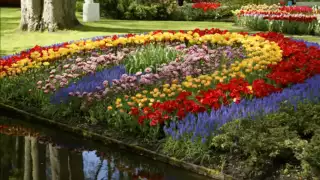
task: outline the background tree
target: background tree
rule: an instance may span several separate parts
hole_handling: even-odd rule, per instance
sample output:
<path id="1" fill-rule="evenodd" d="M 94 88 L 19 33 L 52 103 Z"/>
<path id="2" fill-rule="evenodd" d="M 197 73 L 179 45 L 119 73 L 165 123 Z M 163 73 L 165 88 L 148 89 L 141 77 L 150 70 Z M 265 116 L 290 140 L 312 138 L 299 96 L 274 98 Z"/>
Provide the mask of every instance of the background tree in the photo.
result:
<path id="1" fill-rule="evenodd" d="M 75 13 L 76 7 L 76 0 L 21 0 L 21 14 L 20 29 L 24 30 L 33 31 L 39 31 L 47 30 L 51 32 L 60 29 L 69 29 L 75 26 L 80 24 L 76 17 Z"/>

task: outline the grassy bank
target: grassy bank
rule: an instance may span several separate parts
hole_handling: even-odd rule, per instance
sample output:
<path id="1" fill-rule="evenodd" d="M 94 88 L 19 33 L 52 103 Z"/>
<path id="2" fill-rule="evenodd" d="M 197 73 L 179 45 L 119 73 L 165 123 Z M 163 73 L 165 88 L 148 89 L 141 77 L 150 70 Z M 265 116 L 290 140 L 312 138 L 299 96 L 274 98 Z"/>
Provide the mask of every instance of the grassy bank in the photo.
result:
<path id="1" fill-rule="evenodd" d="M 77 15 L 83 25 L 72 30 L 68 30 L 52 33 L 44 32 L 46 33 L 34 32 L 22 32 L 18 30 L 20 18 L 20 8 L 0 8 L 1 33 L 0 56 L 16 53 L 22 50 L 38 45 L 44 46 L 67 41 L 76 40 L 83 38 L 88 38 L 96 36 L 126 33 L 136 33 L 147 32 L 160 29 L 163 30 L 191 30 L 197 28 L 203 29 L 206 28 L 218 28 L 236 32 L 243 31 L 250 31 L 245 28 L 236 26 L 232 23 L 228 22 L 198 22 L 176 21 L 143 21 L 121 20 L 101 19 L 101 21 L 97 22 L 84 23 L 80 14 Z M 293 36 L 293 37 L 315 42 L 320 42 L 320 37 L 308 36 Z"/>

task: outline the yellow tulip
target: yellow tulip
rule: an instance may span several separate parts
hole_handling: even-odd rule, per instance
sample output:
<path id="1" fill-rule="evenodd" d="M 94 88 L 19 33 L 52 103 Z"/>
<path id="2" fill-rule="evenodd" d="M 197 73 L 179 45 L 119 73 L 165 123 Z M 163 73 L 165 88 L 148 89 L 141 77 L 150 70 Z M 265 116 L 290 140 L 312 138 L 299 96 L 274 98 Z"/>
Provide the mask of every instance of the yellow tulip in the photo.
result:
<path id="1" fill-rule="evenodd" d="M 174 91 L 178 88 L 175 86 L 174 86 L 170 87 L 171 92 L 172 91 Z"/>

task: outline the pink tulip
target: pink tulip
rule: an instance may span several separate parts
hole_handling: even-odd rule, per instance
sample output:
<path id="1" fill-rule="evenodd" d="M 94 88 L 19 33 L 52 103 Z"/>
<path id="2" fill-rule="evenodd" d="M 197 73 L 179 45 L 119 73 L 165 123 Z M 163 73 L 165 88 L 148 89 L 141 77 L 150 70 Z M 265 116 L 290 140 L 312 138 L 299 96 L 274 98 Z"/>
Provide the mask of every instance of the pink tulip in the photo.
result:
<path id="1" fill-rule="evenodd" d="M 106 87 L 109 85 L 108 81 L 106 80 L 104 81 L 103 82 L 103 86 Z"/>
<path id="2" fill-rule="evenodd" d="M 151 73 L 152 71 L 153 70 L 149 67 L 145 69 L 146 74 L 147 73 Z"/>
<path id="3" fill-rule="evenodd" d="M 63 67 L 63 69 L 66 69 L 70 67 L 70 65 L 69 64 L 65 64 Z"/>
<path id="4" fill-rule="evenodd" d="M 142 75 L 142 72 L 138 72 L 134 75 L 138 76 Z"/>
<path id="5" fill-rule="evenodd" d="M 75 95 L 74 92 L 69 92 L 69 96 L 74 96 Z"/>
<path id="6" fill-rule="evenodd" d="M 83 59 L 78 57 L 76 60 L 77 63 L 81 62 L 82 60 L 83 62 Z"/>

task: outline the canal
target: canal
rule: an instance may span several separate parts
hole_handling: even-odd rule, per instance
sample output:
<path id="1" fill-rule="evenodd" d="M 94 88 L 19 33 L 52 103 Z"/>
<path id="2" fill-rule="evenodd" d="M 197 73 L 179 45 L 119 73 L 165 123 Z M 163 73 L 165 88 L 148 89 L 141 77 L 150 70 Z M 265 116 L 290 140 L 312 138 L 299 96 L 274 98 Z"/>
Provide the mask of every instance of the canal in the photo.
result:
<path id="1" fill-rule="evenodd" d="M 114 147 L 110 147 L 88 140 L 81 139 L 70 134 L 54 129 L 44 127 L 34 124 L 30 124 L 20 120 L 6 118 L 0 116 L 0 180 L 127 180 L 131 179 L 142 180 L 204 180 L 208 178 L 192 173 L 176 167 L 149 159 L 145 157 L 123 151 Z"/>

